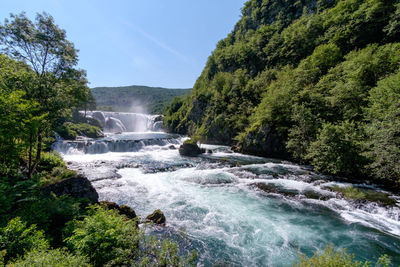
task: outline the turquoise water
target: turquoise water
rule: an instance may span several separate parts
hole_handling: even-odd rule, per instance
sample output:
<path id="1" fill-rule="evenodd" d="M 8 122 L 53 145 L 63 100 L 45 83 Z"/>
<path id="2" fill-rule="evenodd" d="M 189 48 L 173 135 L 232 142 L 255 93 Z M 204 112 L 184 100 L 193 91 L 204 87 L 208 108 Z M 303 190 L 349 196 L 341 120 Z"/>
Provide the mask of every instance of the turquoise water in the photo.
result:
<path id="1" fill-rule="evenodd" d="M 338 248 L 347 248 L 348 252 L 355 254 L 357 259 L 375 261 L 380 255 L 385 253 L 391 256 L 393 262 L 400 264 L 400 223 L 398 207 L 386 208 L 370 203 L 353 203 L 339 198 L 326 188 L 333 185 L 348 186 L 344 183 L 333 182 L 324 177 L 314 173 L 308 168 L 287 162 L 232 153 L 226 146 L 205 146 L 215 153 L 195 158 L 181 157 L 176 149 L 170 149 L 171 144 L 177 147 L 184 140 L 176 136 L 163 136 L 158 133 L 153 136 L 146 134 L 146 138 L 154 141 L 146 141 L 144 145 L 134 146 L 128 144 L 130 138 L 138 140 L 138 133 L 132 135 L 126 134 L 122 137 L 108 137 L 119 142 L 119 152 L 110 152 L 106 149 L 100 150 L 80 150 L 72 144 L 73 150 L 69 150 L 62 146 L 65 160 L 70 162 L 70 166 L 86 174 L 92 181 L 102 200 L 110 200 L 133 207 L 140 216 L 144 217 L 156 209 L 160 209 L 165 213 L 167 220 L 166 226 L 155 229 L 154 232 L 167 235 L 180 241 L 182 251 L 196 249 L 199 254 L 199 266 L 211 266 L 215 264 L 226 266 L 288 266 L 296 260 L 301 252 L 311 256 L 314 252 L 332 243 Z M 260 190 L 260 184 L 275 189 L 270 191 Z M 311 191 L 319 197 L 310 199 L 305 196 Z M 125 149 L 120 140 L 124 140 Z"/>

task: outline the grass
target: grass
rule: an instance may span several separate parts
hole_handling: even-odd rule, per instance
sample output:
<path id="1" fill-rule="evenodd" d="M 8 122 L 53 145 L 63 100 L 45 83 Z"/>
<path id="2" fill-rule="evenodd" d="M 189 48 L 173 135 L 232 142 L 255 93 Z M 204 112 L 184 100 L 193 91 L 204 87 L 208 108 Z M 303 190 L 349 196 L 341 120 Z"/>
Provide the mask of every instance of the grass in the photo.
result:
<path id="1" fill-rule="evenodd" d="M 340 194 L 344 197 L 344 198 L 352 200 L 366 200 L 371 202 L 375 202 L 381 204 L 385 206 L 396 206 L 397 202 L 392 198 L 390 198 L 390 195 L 386 193 L 374 191 L 375 190 L 361 189 L 351 186 L 345 187 L 341 187 L 337 185 L 336 185 L 329 189 Z"/>

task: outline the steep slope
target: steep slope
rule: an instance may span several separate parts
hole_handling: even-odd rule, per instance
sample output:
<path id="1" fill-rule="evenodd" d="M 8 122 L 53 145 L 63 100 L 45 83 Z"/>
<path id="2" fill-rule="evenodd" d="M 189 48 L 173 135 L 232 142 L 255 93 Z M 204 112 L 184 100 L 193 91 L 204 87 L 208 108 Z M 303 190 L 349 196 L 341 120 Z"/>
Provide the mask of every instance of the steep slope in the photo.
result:
<path id="1" fill-rule="evenodd" d="M 151 114 L 160 114 L 164 111 L 167 104 L 171 102 L 174 97 L 180 97 L 190 93 L 190 89 L 170 89 L 158 87 L 137 86 L 118 87 L 100 87 L 92 88 L 91 91 L 96 100 L 97 104 L 100 109 L 124 112 L 134 111 L 132 112 L 147 112 Z"/>
<path id="2" fill-rule="evenodd" d="M 400 68 L 400 0 L 343 0 L 295 1 L 249 0 L 242 9 L 242 16 L 232 33 L 218 43 L 190 95 L 181 100 L 175 100 L 166 111 L 165 124 L 171 131 L 188 134 L 207 142 L 234 145 L 238 151 L 252 154 L 293 159 L 305 163 L 312 163 L 317 170 L 331 174 L 362 176 L 374 174 L 376 178 L 382 178 L 386 181 L 398 183 L 400 179 L 398 167 L 400 155 L 399 147 L 400 141 L 399 114 L 392 110 L 399 104 L 400 85 L 395 83 Z M 380 104 L 379 111 L 391 115 L 395 118 L 379 117 L 374 106 L 384 94 L 388 100 L 387 106 Z M 391 170 L 382 175 L 378 175 L 381 166 Z"/>

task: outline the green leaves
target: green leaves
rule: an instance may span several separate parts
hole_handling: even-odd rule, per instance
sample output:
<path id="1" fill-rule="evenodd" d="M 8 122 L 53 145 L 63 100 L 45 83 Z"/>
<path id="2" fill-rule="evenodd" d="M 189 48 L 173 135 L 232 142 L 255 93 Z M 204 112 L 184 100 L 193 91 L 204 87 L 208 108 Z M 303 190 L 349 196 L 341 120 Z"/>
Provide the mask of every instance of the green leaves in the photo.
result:
<path id="1" fill-rule="evenodd" d="M 37 75 L 44 76 L 47 72 L 59 77 L 63 73 L 72 67 L 77 64 L 77 51 L 72 44 L 67 40 L 65 31 L 61 29 L 54 23 L 54 19 L 46 13 L 38 14 L 36 16 L 35 22 L 30 21 L 23 12 L 17 15 L 11 13 L 11 21 L 7 20 L 0 28 L 0 38 L 2 51 L 18 60 L 24 61 L 29 64 L 31 68 L 35 71 Z"/>
<path id="2" fill-rule="evenodd" d="M 44 233 L 36 230 L 36 226 L 32 226 L 28 227 L 26 223 L 22 222 L 20 218 L 17 218 L 10 220 L 6 227 L 0 228 L 0 251 L 4 250 L 6 251 L 5 258 L 5 263 L 10 259 L 15 258 L 23 255 L 25 251 L 29 251 L 33 249 L 41 250 L 42 249 L 47 249 L 49 246 L 47 241 L 44 236 Z"/>
<path id="3" fill-rule="evenodd" d="M 390 180 L 398 185 L 400 184 L 400 71 L 378 82 L 377 86 L 370 91 L 369 101 L 370 105 L 366 110 L 366 116 L 368 123 L 365 127 L 367 136 L 366 149 L 365 155 L 370 159 L 370 163 L 369 167 L 378 179 Z"/>

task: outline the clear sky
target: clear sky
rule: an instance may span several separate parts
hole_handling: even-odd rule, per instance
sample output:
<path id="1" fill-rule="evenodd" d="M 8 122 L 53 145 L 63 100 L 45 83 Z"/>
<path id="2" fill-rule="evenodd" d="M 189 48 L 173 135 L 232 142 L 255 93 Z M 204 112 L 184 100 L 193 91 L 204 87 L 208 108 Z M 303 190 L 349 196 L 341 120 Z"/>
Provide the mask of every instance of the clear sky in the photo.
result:
<path id="1" fill-rule="evenodd" d="M 203 69 L 207 59 L 219 40 L 226 37 L 240 17 L 240 12 L 245 0 L 0 0 L 0 21 L 3 23 L 10 13 L 19 13 L 24 11 L 32 20 L 36 13 L 45 11 L 54 17 L 56 24 L 67 31 L 67 38 L 74 43 L 79 52 L 79 67 L 87 71 L 90 87 L 103 86 L 143 85 L 173 88 L 191 88 Z"/>

